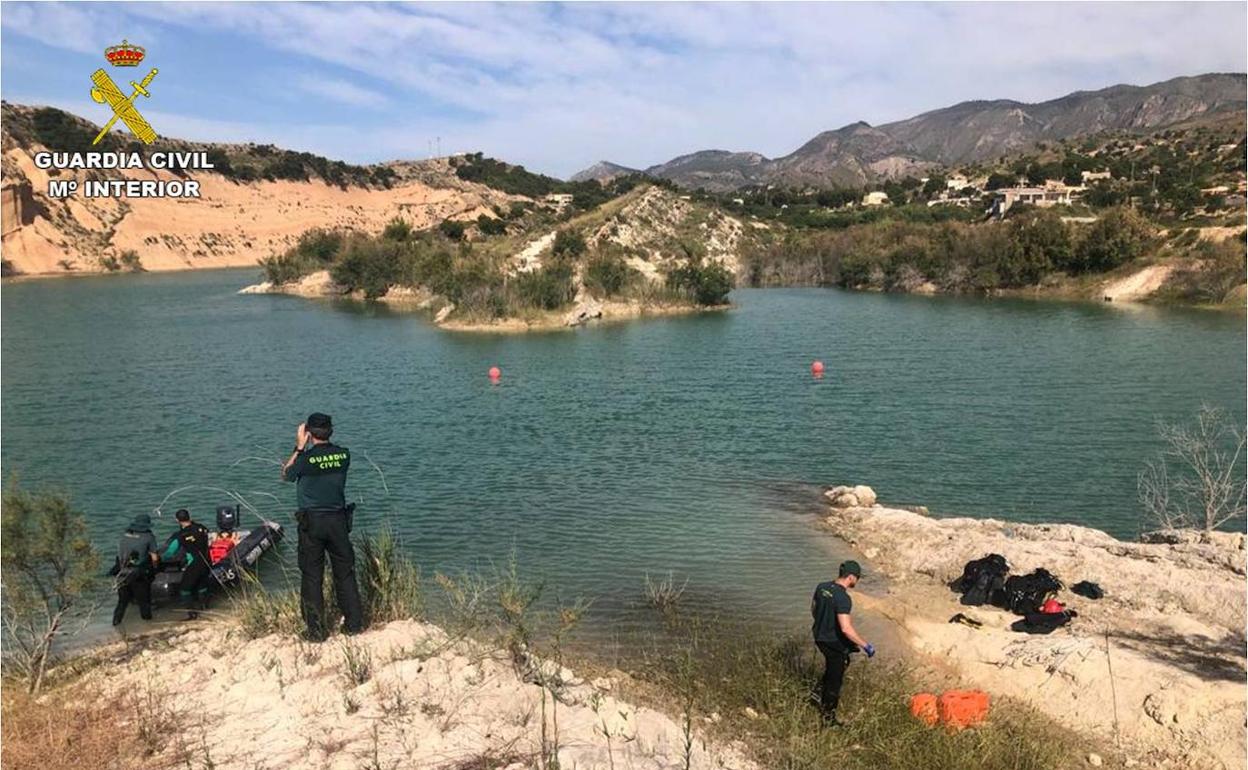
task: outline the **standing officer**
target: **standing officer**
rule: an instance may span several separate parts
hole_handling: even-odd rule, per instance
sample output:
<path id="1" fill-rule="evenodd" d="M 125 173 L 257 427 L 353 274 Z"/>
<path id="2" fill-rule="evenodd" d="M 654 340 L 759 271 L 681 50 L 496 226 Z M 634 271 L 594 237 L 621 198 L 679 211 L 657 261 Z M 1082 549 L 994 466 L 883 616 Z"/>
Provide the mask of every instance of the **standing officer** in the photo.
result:
<path id="1" fill-rule="evenodd" d="M 870 659 L 875 653 L 875 648 L 857 633 L 851 621 L 852 601 L 848 591 L 856 586 L 862 572 L 859 563 L 851 560 L 840 564 L 838 579 L 818 584 L 812 598 L 811 609 L 813 620 L 812 630 L 817 647 L 825 657 L 826 666 L 821 685 L 820 707 L 825 725 L 840 726 L 836 716 L 844 675 L 852 652 L 863 651 Z"/>
<path id="2" fill-rule="evenodd" d="M 301 611 L 307 628 L 306 638 L 321 642 L 327 635 L 323 590 L 325 555 L 328 551 L 333 574 L 334 590 L 339 607 L 344 617 L 344 632 L 351 634 L 362 630 L 362 609 L 354 570 L 355 559 L 350 537 L 354 505 L 348 506 L 345 500 L 345 488 L 350 459 L 349 450 L 330 443 L 333 430 L 331 416 L 313 412 L 297 430 L 295 449 L 283 467 L 283 480 L 297 483 L 298 561 L 301 574 Z"/>
<path id="3" fill-rule="evenodd" d="M 180 549 L 186 560 L 179 587 L 180 595 L 188 612 L 187 620 L 195 620 L 198 616 L 198 610 L 206 609 L 212 580 L 208 530 L 202 525 L 193 521 L 188 510 L 180 508 L 175 515 L 179 528 L 170 540 L 163 558 L 167 560 L 174 559 Z"/>

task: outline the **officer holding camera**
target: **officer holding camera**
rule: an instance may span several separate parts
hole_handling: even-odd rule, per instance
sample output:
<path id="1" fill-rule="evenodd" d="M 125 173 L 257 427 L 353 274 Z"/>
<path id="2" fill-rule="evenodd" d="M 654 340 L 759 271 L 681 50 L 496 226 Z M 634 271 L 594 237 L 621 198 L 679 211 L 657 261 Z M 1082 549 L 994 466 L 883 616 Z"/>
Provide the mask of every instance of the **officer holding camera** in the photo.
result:
<path id="1" fill-rule="evenodd" d="M 333 428 L 330 416 L 314 412 L 297 430 L 295 449 L 282 468 L 283 480 L 297 483 L 298 561 L 301 574 L 301 611 L 307 628 L 306 638 L 316 641 L 324 641 L 328 630 L 324 607 L 323 582 L 326 553 L 332 569 L 335 595 L 344 618 L 343 627 L 346 633 L 359 633 L 363 624 L 361 603 L 354 569 L 355 559 L 350 537 L 354 505 L 347 505 L 345 498 L 345 485 L 350 462 L 349 450 L 331 443 Z"/>

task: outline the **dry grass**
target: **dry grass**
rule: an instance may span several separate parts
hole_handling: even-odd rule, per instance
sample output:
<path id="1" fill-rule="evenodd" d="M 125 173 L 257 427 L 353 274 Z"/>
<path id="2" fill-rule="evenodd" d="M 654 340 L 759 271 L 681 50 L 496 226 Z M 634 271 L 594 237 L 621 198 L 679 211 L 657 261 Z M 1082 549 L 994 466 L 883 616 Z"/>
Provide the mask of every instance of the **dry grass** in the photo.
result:
<path id="1" fill-rule="evenodd" d="M 994 700 L 990 720 L 979 728 L 952 733 L 924 726 L 909 714 L 909 695 L 925 690 L 923 672 L 907 666 L 855 661 L 848 672 L 839 715 L 845 728 L 824 729 L 812 697 L 822 670 L 822 659 L 806 637 L 786 637 L 738 626 L 709 633 L 686 628 L 674 631 L 663 651 L 643 662 L 635 675 L 658 686 L 658 705 L 694 724 L 706 726 L 723 739 L 742 739 L 763 767 L 796 770 L 909 770 L 920 756 L 925 770 L 1057 770 L 1080 766 L 1083 740 L 1033 709 L 1009 700 Z M 706 724 L 713 713 L 716 725 Z"/>
<path id="2" fill-rule="evenodd" d="M 36 699 L 9 683 L 4 686 L 2 700 L 2 757 L 0 763 L 5 770 L 45 770 L 49 768 L 90 767 L 99 770 L 129 770 L 140 767 L 151 770 L 178 766 L 182 761 L 177 751 L 169 751 L 171 738 L 176 732 L 176 715 L 161 694 L 155 692 L 133 693 L 109 700 L 99 691 L 75 681 L 53 689 Z"/>

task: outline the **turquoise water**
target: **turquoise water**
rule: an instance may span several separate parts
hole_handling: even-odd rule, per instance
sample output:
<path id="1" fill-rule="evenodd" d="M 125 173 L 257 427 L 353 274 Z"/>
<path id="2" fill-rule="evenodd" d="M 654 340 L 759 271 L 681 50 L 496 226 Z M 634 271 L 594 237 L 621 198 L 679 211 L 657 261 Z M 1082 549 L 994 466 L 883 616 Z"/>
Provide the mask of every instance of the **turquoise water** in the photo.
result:
<path id="1" fill-rule="evenodd" d="M 350 491 L 361 502 L 357 525 L 367 529 L 388 517 L 427 572 L 477 567 L 515 552 L 521 564 L 567 596 L 593 597 L 595 623 L 634 623 L 644 574 L 677 573 L 697 606 L 801 623 L 811 585 L 827 575 L 839 549 L 812 528 L 820 484 L 869 483 L 886 502 L 926 504 L 934 513 L 1090 524 L 1124 537 L 1138 532 L 1134 482 L 1141 465 L 1157 448 L 1155 420 L 1189 417 L 1205 401 L 1244 417 L 1245 333 L 1242 315 L 1042 302 L 858 294 L 827 290 L 742 290 L 733 311 L 605 326 L 572 332 L 507 336 L 442 333 L 422 318 L 373 307 L 234 293 L 256 277 L 247 270 L 7 283 L 2 289 L 2 468 L 26 484 L 55 483 L 74 494 L 102 548 L 134 513 L 152 510 L 174 489 L 191 484 L 239 491 L 268 515 L 287 520 L 294 491 L 277 480 L 277 464 L 293 443 L 295 425 L 312 410 L 332 413 L 340 442 L 355 452 Z M 174 508 L 183 504 L 207 518 L 224 494 L 199 488 L 172 497 L 157 528 L 167 528 Z M 828 364 L 825 378 L 813 380 L 808 367 L 816 357 Z M 503 368 L 502 384 L 493 387 L 485 373 L 492 364 Z"/>

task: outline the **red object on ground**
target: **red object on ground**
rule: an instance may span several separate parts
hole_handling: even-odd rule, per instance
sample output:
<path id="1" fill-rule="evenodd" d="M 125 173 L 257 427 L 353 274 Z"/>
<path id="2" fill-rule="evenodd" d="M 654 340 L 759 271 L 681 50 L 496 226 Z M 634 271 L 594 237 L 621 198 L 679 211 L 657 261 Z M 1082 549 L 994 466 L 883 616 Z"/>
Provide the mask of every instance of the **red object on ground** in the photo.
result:
<path id="1" fill-rule="evenodd" d="M 231 552 L 236 545 L 232 538 L 228 537 L 217 537 L 211 544 L 209 548 L 210 563 L 215 564 Z"/>
<path id="2" fill-rule="evenodd" d="M 811 364 L 811 370 L 812 374 L 822 374 L 824 371 L 824 365 L 821 361 L 817 360 Z"/>
<path id="3" fill-rule="evenodd" d="M 1065 605 L 1059 602 L 1054 599 L 1050 598 L 1043 603 L 1040 609 L 1041 612 L 1047 614 L 1057 614 L 1065 611 Z"/>
<path id="4" fill-rule="evenodd" d="M 987 716 L 989 708 L 989 697 L 986 692 L 975 690 L 953 690 L 943 693 L 938 700 L 939 720 L 950 729 L 958 730 L 980 724 Z"/>
<path id="5" fill-rule="evenodd" d="M 498 366 L 493 366 L 488 370 L 488 375 L 491 380 L 497 380 L 501 378 L 501 370 Z"/>
<path id="6" fill-rule="evenodd" d="M 939 720 L 937 697 L 930 693 L 918 693 L 911 698 L 910 707 L 911 714 L 929 727 L 936 725 Z"/>

